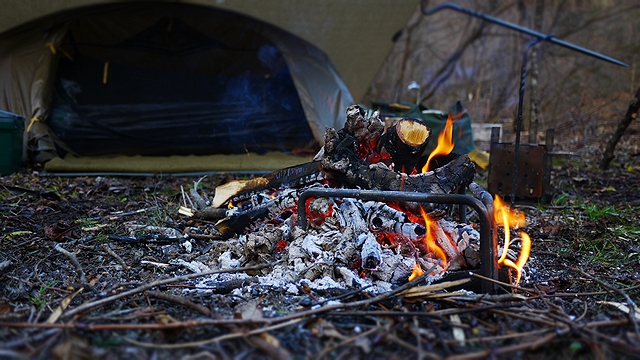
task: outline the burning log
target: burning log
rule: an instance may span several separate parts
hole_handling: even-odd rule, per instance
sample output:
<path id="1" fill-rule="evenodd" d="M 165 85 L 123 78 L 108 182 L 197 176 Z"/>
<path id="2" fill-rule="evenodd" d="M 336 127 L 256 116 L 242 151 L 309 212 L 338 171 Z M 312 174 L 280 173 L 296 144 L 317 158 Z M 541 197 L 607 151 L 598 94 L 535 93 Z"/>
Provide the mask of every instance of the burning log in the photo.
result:
<path id="1" fill-rule="evenodd" d="M 303 203 L 299 201 L 301 193 L 313 187 L 338 187 L 443 194 L 450 194 L 472 183 L 476 168 L 466 155 L 452 157 L 451 161 L 431 171 L 419 173 L 426 161 L 422 154 L 429 140 L 430 129 L 417 120 L 404 119 L 385 130 L 377 111 L 369 115 L 356 104 L 347 108 L 347 120 L 342 130 L 326 129 L 325 146 L 312 162 L 280 170 L 247 182 L 230 184 L 218 188 L 210 206 L 202 209 L 204 197 L 190 202 L 199 209 L 181 213 L 194 216 L 225 217 L 214 225 L 227 242 L 239 245 L 243 250 L 233 250 L 231 246 L 216 245 L 223 253 L 215 260 L 221 267 L 282 259 L 283 263 L 271 270 L 283 279 L 305 278 L 311 280 L 339 275 L 347 282 L 361 284 L 362 277 L 390 282 L 405 282 L 416 269 L 439 275 L 449 268 L 458 269 L 467 265 L 467 256 L 473 263 L 474 252 L 466 249 L 478 249 L 479 235 L 470 225 L 451 223 L 442 219 L 446 205 L 408 203 L 395 204 L 346 198 L 310 197 Z M 305 228 L 297 227 L 298 208 L 303 209 L 309 225 Z"/>
<path id="2" fill-rule="evenodd" d="M 360 158 L 356 152 L 357 145 L 354 138 L 347 134 L 338 132 L 333 129 L 328 129 L 325 134 L 325 141 L 324 154 L 321 162 L 324 170 L 332 173 L 331 178 L 342 180 L 343 185 L 368 189 L 419 192 L 437 194 L 443 194 L 454 193 L 460 188 L 469 184 L 475 176 L 475 167 L 467 155 L 461 155 L 444 166 L 430 172 L 412 175 L 391 170 L 383 163 L 371 164 Z M 425 206 L 429 212 L 442 208 L 434 204 Z"/>
<path id="3" fill-rule="evenodd" d="M 292 210 L 297 206 L 298 190 L 294 189 L 286 189 L 277 197 L 256 206 L 252 207 L 248 210 L 227 217 L 216 224 L 216 228 L 222 233 L 222 238 L 227 239 L 240 234 L 246 230 L 254 228 L 278 217 L 280 217 L 284 220 L 292 215 Z"/>
<path id="4" fill-rule="evenodd" d="M 431 130 L 421 122 L 417 120 L 407 118 L 399 121 L 388 129 L 380 138 L 378 146 L 381 154 L 388 154 L 393 162 L 394 168 L 399 170 L 404 173 L 410 174 L 417 170 L 416 168 L 428 143 Z M 382 159 L 386 156 L 381 155 Z"/>

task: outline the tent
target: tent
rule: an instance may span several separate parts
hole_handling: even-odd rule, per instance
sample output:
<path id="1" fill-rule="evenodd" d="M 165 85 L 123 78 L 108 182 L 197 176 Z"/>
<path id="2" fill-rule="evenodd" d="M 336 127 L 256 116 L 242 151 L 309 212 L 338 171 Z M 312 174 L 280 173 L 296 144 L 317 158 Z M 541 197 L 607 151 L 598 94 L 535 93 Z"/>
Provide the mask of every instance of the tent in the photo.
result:
<path id="1" fill-rule="evenodd" d="M 4 49 L 0 63 L 1 72 L 13 80 L 0 83 L 1 107 L 28 118 L 29 149 L 41 160 L 46 160 L 62 150 L 82 155 L 127 154 L 155 155 L 260 152 L 303 147 L 312 140 L 321 141 L 326 126 L 340 126 L 343 115 L 338 111 L 352 102 L 349 92 L 325 54 L 304 40 L 268 24 L 228 11 L 194 5 L 144 2 L 90 6 L 51 15 L 4 34 L 0 39 L 0 48 Z"/>
<path id="2" fill-rule="evenodd" d="M 28 149 L 40 162 L 67 152 L 79 155 L 189 155 L 259 153 L 306 148 L 311 142 L 321 143 L 326 127 L 341 127 L 344 120 L 344 109 L 354 100 L 326 54 L 308 42 L 279 28 L 234 12 L 192 4 L 157 2 L 103 4 L 73 9 L 42 18 L 0 35 L 0 70 L 5 80 L 0 82 L 0 108 L 27 117 Z"/>

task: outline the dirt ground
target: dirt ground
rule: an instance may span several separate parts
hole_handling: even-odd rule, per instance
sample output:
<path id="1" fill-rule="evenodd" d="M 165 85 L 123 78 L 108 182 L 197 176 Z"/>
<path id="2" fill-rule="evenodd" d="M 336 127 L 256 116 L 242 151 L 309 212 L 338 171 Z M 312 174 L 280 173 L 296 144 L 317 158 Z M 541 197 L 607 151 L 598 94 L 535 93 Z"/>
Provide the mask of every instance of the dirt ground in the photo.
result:
<path id="1" fill-rule="evenodd" d="M 211 255 L 213 241 L 202 235 L 187 245 L 150 237 L 125 242 L 135 225 L 170 227 L 181 233 L 205 234 L 212 223 L 188 219 L 176 212 L 182 203 L 181 187 L 188 188 L 197 179 L 174 177 L 51 177 L 28 168 L 1 179 L 0 188 L 0 358 L 115 359 L 179 358 L 184 359 L 333 358 L 507 358 L 640 358 L 640 309 L 630 309 L 640 296 L 640 157 L 637 149 L 638 135 L 626 136 L 609 171 L 597 170 L 596 151 L 578 156 L 557 156 L 552 169 L 552 200 L 548 203 L 533 202 L 516 205 L 527 214 L 526 231 L 532 236 L 532 254 L 517 289 L 501 282 L 498 295 L 456 291 L 449 282 L 442 289 L 424 288 L 422 295 L 408 296 L 399 289 L 391 293 L 371 294 L 365 289 L 308 289 L 303 282 L 296 283 L 297 295 L 283 289 L 256 285 L 250 276 L 241 281 L 224 271 L 203 292 L 195 289 L 203 273 L 196 273 L 176 260 L 204 260 Z M 209 190 L 232 177 L 214 174 L 201 182 Z M 240 268 L 234 271 L 254 275 L 259 270 Z M 481 185 L 487 174 L 479 171 L 477 180 Z"/>

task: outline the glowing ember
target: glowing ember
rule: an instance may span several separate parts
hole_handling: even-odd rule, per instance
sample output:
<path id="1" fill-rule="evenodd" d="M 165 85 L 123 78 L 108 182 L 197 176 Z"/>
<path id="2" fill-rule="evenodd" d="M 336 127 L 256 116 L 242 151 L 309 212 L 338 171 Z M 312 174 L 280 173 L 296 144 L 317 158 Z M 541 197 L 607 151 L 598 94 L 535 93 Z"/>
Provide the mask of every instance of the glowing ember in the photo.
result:
<path id="1" fill-rule="evenodd" d="M 424 272 L 420 265 L 420 264 L 417 263 L 413 268 L 411 275 L 409 276 L 408 281 L 412 281 L 413 280 L 419 276 L 421 276 Z"/>
<path id="2" fill-rule="evenodd" d="M 453 122 L 454 120 L 451 113 L 449 113 L 445 126 L 443 130 L 438 137 L 438 142 L 436 147 L 431 153 L 428 158 L 426 163 L 422 169 L 423 173 L 430 170 L 430 163 L 432 159 L 436 156 L 441 155 L 448 155 L 452 151 L 454 147 L 454 143 L 452 142 L 453 130 Z"/>
<path id="3" fill-rule="evenodd" d="M 531 241 L 529 236 L 525 232 L 521 232 L 521 247 L 519 257 L 515 263 L 507 258 L 508 251 L 510 244 L 510 231 L 511 227 L 520 227 L 525 225 L 526 221 L 524 213 L 508 207 L 497 194 L 494 199 L 494 217 L 496 224 L 504 226 L 504 241 L 502 254 L 498 260 L 498 264 L 507 266 L 513 268 L 516 272 L 515 286 L 519 283 L 522 270 L 528 259 L 531 247 Z"/>
<path id="4" fill-rule="evenodd" d="M 420 211 L 425 223 L 426 232 L 425 237 L 425 241 L 429 254 L 434 255 L 438 259 L 442 260 L 442 266 L 445 271 L 448 266 L 447 259 L 446 255 L 444 251 L 436 242 L 435 234 L 437 230 L 437 225 L 428 215 L 424 209 L 420 206 Z"/>

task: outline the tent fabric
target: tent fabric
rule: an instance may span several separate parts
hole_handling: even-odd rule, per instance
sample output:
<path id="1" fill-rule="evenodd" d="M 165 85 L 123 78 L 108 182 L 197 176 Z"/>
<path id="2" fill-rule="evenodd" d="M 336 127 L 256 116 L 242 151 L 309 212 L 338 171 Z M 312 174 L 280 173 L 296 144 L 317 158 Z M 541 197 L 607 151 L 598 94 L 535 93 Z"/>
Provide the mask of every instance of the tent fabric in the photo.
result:
<path id="1" fill-rule="evenodd" d="M 68 136 L 70 131 L 80 129 L 82 124 L 87 130 L 106 130 L 100 136 L 75 137 L 77 143 L 65 150 L 74 152 L 73 146 L 84 149 L 80 152 L 102 154 L 100 143 L 107 135 L 120 138 L 120 145 L 111 145 L 122 153 L 153 153 L 158 149 L 166 149 L 165 153 L 180 153 L 169 149 L 170 142 L 157 141 L 156 150 L 136 150 L 136 146 L 153 137 L 152 124 L 171 124 L 164 129 L 170 136 L 187 138 L 184 146 L 173 146 L 185 153 L 225 152 L 282 150 L 282 144 L 247 149 L 239 134 L 267 144 L 288 131 L 304 140 L 304 134 L 322 144 L 326 127 L 340 128 L 344 122 L 344 109 L 354 101 L 326 54 L 309 43 L 281 29 L 241 15 L 209 7 L 176 3 L 143 2 L 96 5 L 62 12 L 30 23 L 0 35 L 0 72 L 4 80 L 0 82 L 0 108 L 27 117 L 29 150 L 40 161 L 50 159 L 56 152 L 53 143 Z M 169 100 L 143 98 L 167 83 L 149 84 L 149 91 L 136 91 L 143 101 L 81 101 L 83 96 L 99 98 L 102 94 L 86 90 L 114 85 L 118 76 L 128 74 L 132 77 L 144 71 L 151 80 L 160 77 L 193 79 L 192 85 L 200 78 L 210 79 L 209 90 L 213 90 L 234 81 L 240 86 L 264 87 L 267 91 L 281 94 L 276 112 L 250 113 L 259 124 L 243 123 L 237 119 L 247 115 L 247 102 L 242 93 L 231 99 L 222 96 L 208 96 L 192 89 L 194 98 L 174 103 Z M 81 94 L 74 93 L 78 81 L 55 77 L 78 64 L 88 65 L 83 69 L 92 71 L 93 78 L 78 76 L 86 82 L 93 82 L 92 86 L 80 86 Z M 297 99 L 284 101 L 288 90 L 266 85 L 275 83 L 275 76 L 290 82 Z M 282 128 L 277 128 L 287 120 L 280 108 L 297 108 L 302 111 L 287 113 L 297 120 Z M 72 127 L 58 126 L 56 135 L 45 122 L 48 118 Z M 220 111 L 227 125 L 215 127 L 212 118 Z M 101 123 L 100 116 L 111 113 L 116 125 Z M 194 139 L 201 139 L 204 147 L 191 151 Z M 145 136 L 130 135 L 137 124 Z M 147 118 L 147 125 L 140 121 L 145 115 L 156 116 L 157 121 Z M 211 136 L 211 146 L 206 147 L 207 130 Z M 136 112 L 138 116 L 126 118 L 123 114 Z M 131 78 L 129 83 L 144 89 Z M 178 99 L 181 88 L 175 88 L 175 94 Z M 234 101 L 240 104 L 232 112 Z M 209 112 L 209 122 L 203 120 Z M 180 33 L 185 36 L 171 36 Z"/>
<path id="2" fill-rule="evenodd" d="M 178 174 L 224 172 L 245 172 L 249 173 L 266 172 L 281 168 L 297 165 L 311 161 L 311 156 L 295 156 L 278 152 L 269 152 L 261 155 L 253 153 L 229 155 L 221 154 L 196 156 L 192 155 L 180 156 L 176 155 L 168 156 L 127 156 L 123 155 L 113 156 L 89 156 L 77 157 L 69 154 L 63 158 L 57 157 L 45 164 L 46 173 L 63 174 L 83 173 L 88 174 L 124 173 L 129 174 Z"/>
<path id="3" fill-rule="evenodd" d="M 393 44 L 392 40 L 407 23 L 412 15 L 420 12 L 420 0 L 277 0 L 273 1 L 255 0 L 163 0 L 167 2 L 178 2 L 212 6 L 247 15 L 278 27 L 298 36 L 319 48 L 330 57 L 356 101 L 362 99 L 391 49 Z M 101 3 L 124 3 L 121 0 L 2 0 L 2 10 L 0 14 L 0 33 L 43 16 L 79 7 Z"/>

